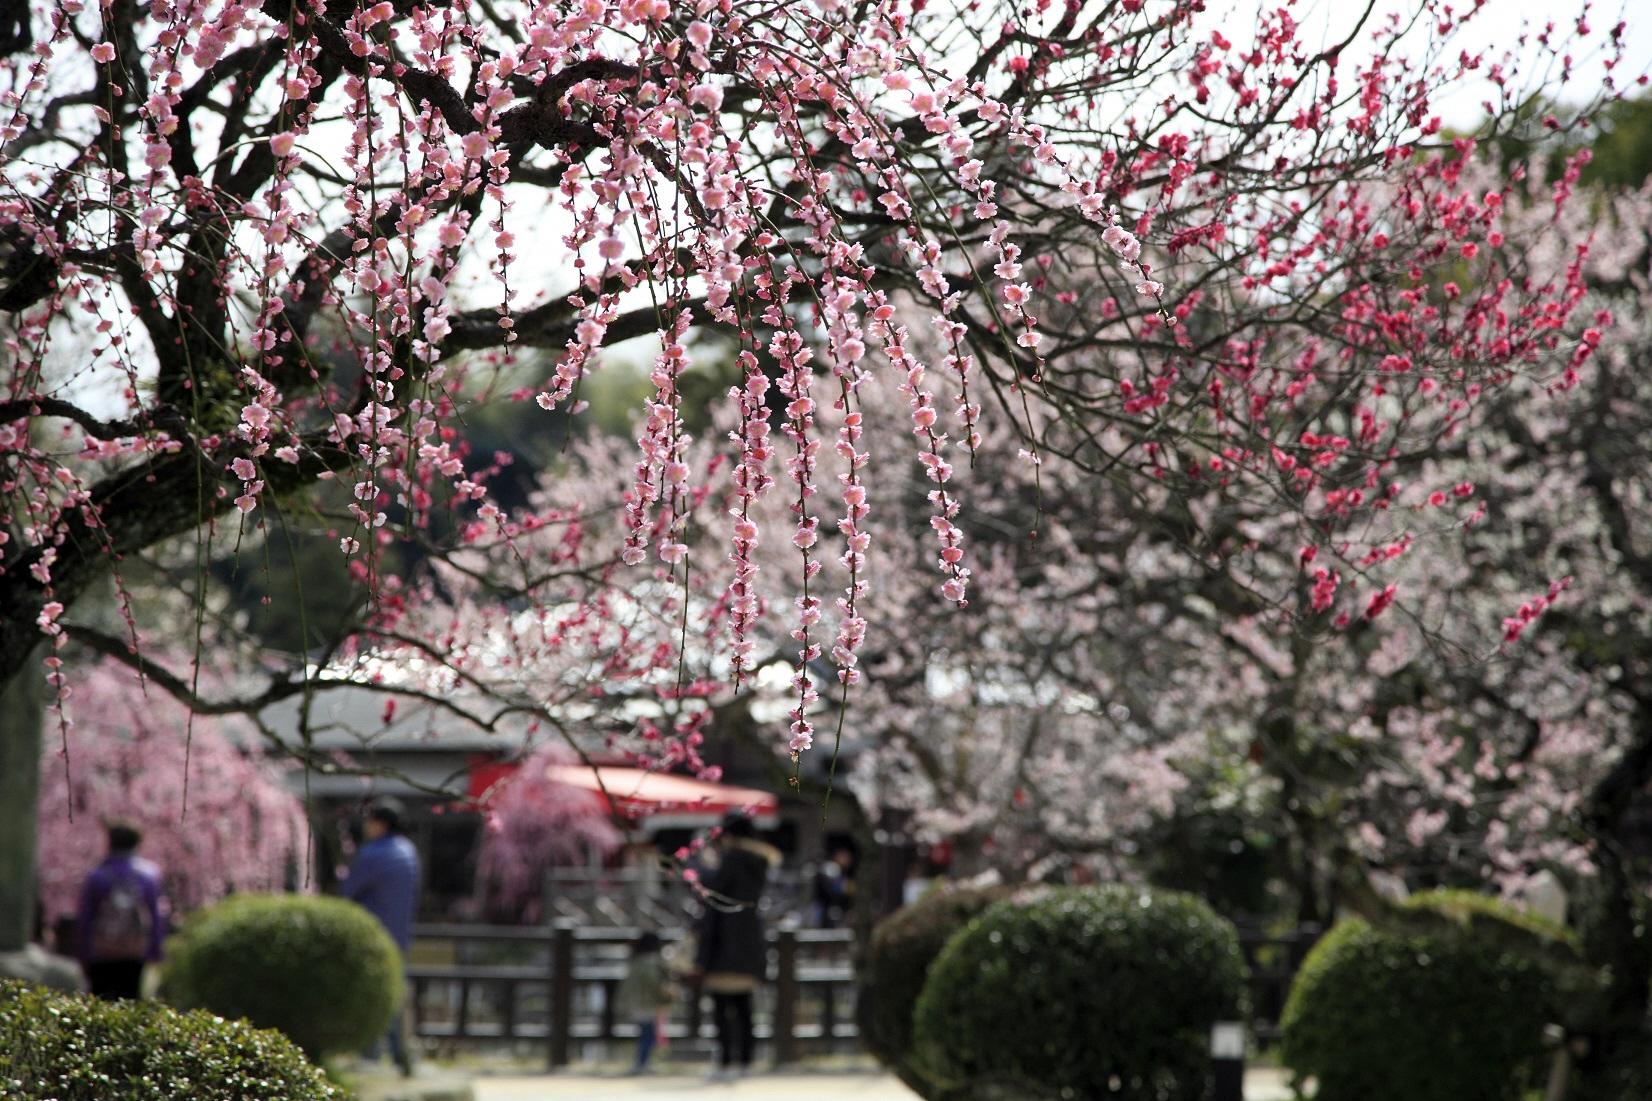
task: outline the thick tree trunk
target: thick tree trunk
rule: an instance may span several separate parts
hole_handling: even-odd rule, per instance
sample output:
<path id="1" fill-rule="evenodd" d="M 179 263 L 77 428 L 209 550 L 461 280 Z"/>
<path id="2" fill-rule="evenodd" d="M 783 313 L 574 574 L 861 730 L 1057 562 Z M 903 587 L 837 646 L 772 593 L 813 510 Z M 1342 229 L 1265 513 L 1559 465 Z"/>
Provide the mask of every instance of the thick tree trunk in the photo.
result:
<path id="1" fill-rule="evenodd" d="M 1635 799 L 1652 778 L 1652 695 L 1632 691 L 1640 717 L 1628 746 L 1593 791 L 1583 810 L 1583 822 L 1595 841 L 1598 893 L 1584 908 L 1579 921 L 1585 957 L 1600 972 L 1605 988 L 1578 1037 L 1584 1042 L 1570 1096 L 1582 1101 L 1611 1101 L 1652 1096 L 1652 1031 L 1648 1018 L 1652 989 L 1652 936 L 1647 928 L 1648 908 L 1644 883 L 1638 881 L 1632 855 L 1625 849 L 1625 826 Z"/>
<path id="2" fill-rule="evenodd" d="M 36 913 L 37 818 L 45 686 L 39 670 L 37 651 L 25 667 L 0 689 L 0 953 L 21 950 L 33 935 Z"/>
<path id="3" fill-rule="evenodd" d="M 1287 809 L 1286 816 L 1290 826 L 1285 839 L 1287 860 L 1296 904 L 1296 922 L 1299 927 L 1312 926 L 1324 928 L 1331 924 L 1332 910 L 1323 865 L 1322 843 L 1316 824 L 1310 815 Z M 1290 784 L 1287 793 L 1287 807 L 1295 801 L 1294 784 Z"/>
<path id="4" fill-rule="evenodd" d="M 969 880 L 995 869 L 1006 874 L 1002 877 L 1008 882 L 1015 882 L 1012 869 L 996 869 L 986 850 L 986 835 L 978 828 L 955 835 L 952 839 L 951 873 L 953 878 Z"/>
<path id="5" fill-rule="evenodd" d="M 1648 1002 L 1652 989 L 1652 948 L 1646 926 L 1646 907 L 1623 859 L 1613 851 L 1599 857 L 1601 896 L 1583 921 L 1584 953 L 1606 979 L 1601 1000 L 1582 1036 L 1584 1043 L 1570 1095 L 1580 1101 L 1612 1101 L 1644 1098 L 1652 1088 L 1652 1037 L 1648 1028 Z"/>

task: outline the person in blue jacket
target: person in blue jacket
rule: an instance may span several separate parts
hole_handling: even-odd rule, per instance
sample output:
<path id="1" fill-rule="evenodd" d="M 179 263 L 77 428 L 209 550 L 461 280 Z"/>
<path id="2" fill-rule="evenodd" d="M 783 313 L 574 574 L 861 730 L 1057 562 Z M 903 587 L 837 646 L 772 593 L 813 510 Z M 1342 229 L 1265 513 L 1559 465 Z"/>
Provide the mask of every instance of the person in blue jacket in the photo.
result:
<path id="1" fill-rule="evenodd" d="M 403 832 L 403 813 L 400 804 L 392 799 L 377 799 L 369 809 L 364 825 L 364 843 L 357 852 L 340 889 L 343 896 L 358 903 L 377 918 L 400 949 L 405 959 L 411 943 L 420 882 L 420 865 L 416 848 Z M 393 1060 L 404 1075 L 412 1075 L 412 1063 L 404 1035 L 404 1000 L 391 1019 L 387 1039 Z M 379 1044 L 375 1044 L 366 1057 L 377 1060 Z"/>

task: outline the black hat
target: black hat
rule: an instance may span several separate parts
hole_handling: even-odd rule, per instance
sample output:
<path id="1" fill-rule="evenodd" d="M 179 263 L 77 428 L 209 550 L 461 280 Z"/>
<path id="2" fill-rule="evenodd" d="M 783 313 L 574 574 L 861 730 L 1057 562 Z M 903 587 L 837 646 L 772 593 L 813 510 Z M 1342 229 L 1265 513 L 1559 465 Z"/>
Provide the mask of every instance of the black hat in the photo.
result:
<path id="1" fill-rule="evenodd" d="M 107 824 L 107 838 L 109 849 L 117 853 L 128 853 L 137 849 L 142 839 L 142 832 L 134 825 L 125 821 L 114 821 Z"/>
<path id="2" fill-rule="evenodd" d="M 381 797 L 374 800 L 368 809 L 367 818 L 381 823 L 392 833 L 402 832 L 405 813 L 403 806 L 399 800 L 391 797 Z"/>

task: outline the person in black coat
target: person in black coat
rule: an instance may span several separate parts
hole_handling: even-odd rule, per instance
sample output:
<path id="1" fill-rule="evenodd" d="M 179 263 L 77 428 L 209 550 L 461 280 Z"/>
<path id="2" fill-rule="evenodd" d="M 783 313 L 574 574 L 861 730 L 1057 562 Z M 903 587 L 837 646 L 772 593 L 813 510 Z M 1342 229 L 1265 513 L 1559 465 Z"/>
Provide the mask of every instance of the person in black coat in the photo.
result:
<path id="1" fill-rule="evenodd" d="M 813 883 L 812 921 L 816 928 L 837 928 L 843 921 L 851 908 L 854 885 L 850 872 L 853 862 L 853 855 L 846 847 L 837 847 L 815 873 Z"/>
<path id="2" fill-rule="evenodd" d="M 708 895 L 698 931 L 696 967 L 705 990 L 712 994 L 719 1045 L 719 1063 L 713 1077 L 724 1081 L 751 1068 L 754 1046 L 752 1009 L 754 993 L 767 972 L 767 948 L 758 908 L 771 868 L 780 862 L 777 850 L 755 839 L 753 821 L 743 814 L 733 813 L 725 817 L 717 847 L 720 859 L 715 867 L 703 873 L 700 880 Z"/>

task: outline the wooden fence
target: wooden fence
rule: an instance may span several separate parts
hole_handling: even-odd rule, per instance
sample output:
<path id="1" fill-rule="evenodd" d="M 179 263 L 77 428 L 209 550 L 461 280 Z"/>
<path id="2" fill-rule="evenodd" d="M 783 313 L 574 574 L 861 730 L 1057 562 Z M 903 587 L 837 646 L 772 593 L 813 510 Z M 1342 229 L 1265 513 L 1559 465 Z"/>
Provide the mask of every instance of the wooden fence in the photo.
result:
<path id="1" fill-rule="evenodd" d="M 549 920 L 566 921 L 578 927 L 631 927 L 672 928 L 691 923 L 700 910 L 700 899 L 694 888 L 680 877 L 657 865 L 646 864 L 621 868 L 554 868 L 543 879 L 543 912 Z M 811 878 L 796 870 L 776 869 L 767 879 L 761 906 L 765 921 L 776 926 L 801 920 L 810 898 Z"/>
<path id="2" fill-rule="evenodd" d="M 636 1036 L 636 1023 L 616 1018 L 615 994 L 639 930 L 632 928 L 579 928 L 557 923 L 549 927 L 418 925 L 410 968 L 412 1028 L 418 1037 L 438 1041 L 536 1041 L 544 1044 L 547 1064 L 554 1068 L 570 1064 L 575 1042 L 628 1040 Z M 758 995 L 756 1036 L 771 1043 L 776 1062 L 794 1062 L 806 1053 L 852 1048 L 856 1039 L 853 1008 L 852 934 L 847 930 L 784 929 L 770 934 L 772 980 Z M 704 1018 L 700 998 L 689 996 L 669 1021 L 666 1035 L 675 1042 L 708 1038 L 711 1023 Z M 682 934 L 665 933 L 668 942 Z"/>
<path id="3" fill-rule="evenodd" d="M 1303 926 L 1294 930 L 1276 933 L 1240 928 L 1239 940 L 1249 968 L 1250 1031 L 1259 1048 L 1267 1048 L 1278 1040 L 1280 1022 L 1291 985 L 1304 958 L 1322 933 L 1318 926 Z"/>
<path id="4" fill-rule="evenodd" d="M 415 949 L 409 966 L 411 1023 L 416 1037 L 440 1043 L 487 1042 L 543 1044 L 547 1066 L 558 1069 L 572 1063 L 576 1044 L 634 1039 L 637 1025 L 615 1015 L 615 993 L 639 929 L 619 927 L 588 928 L 559 923 L 535 927 L 428 924 L 415 927 Z M 771 980 L 758 994 L 756 1035 L 769 1043 L 776 1063 L 793 1063 L 804 1055 L 854 1049 L 859 1042 L 853 1012 L 854 980 L 851 931 L 783 928 L 770 934 Z M 1282 934 L 1242 931 L 1239 937 L 1251 970 L 1251 1032 L 1260 1046 L 1272 1044 L 1291 980 L 1319 930 L 1306 928 Z M 709 1040 L 711 1028 L 697 996 L 685 996 L 670 1019 L 666 1034 L 672 1042 Z M 665 933 L 668 943 L 683 934 Z"/>

